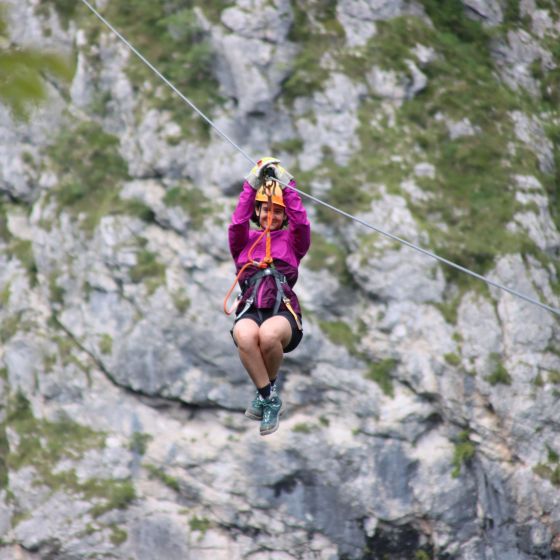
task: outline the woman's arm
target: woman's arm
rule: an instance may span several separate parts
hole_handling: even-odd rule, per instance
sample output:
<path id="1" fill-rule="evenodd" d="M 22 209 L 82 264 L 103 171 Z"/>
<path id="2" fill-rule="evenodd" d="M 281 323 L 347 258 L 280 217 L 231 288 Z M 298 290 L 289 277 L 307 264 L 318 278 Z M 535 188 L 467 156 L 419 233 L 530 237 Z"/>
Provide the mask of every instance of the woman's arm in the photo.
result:
<path id="1" fill-rule="evenodd" d="M 249 240 L 250 220 L 254 210 L 254 204 L 256 192 L 247 181 L 245 181 L 235 210 L 234 210 L 228 230 L 228 236 L 230 251 L 235 261 Z"/>
<path id="2" fill-rule="evenodd" d="M 288 227 L 291 244 L 298 258 L 301 259 L 307 252 L 310 246 L 311 240 L 311 230 L 306 211 L 299 195 L 295 190 L 288 187 L 283 189 L 283 198 L 288 219 Z M 292 179 L 289 183 L 290 186 L 296 187 L 296 182 Z"/>

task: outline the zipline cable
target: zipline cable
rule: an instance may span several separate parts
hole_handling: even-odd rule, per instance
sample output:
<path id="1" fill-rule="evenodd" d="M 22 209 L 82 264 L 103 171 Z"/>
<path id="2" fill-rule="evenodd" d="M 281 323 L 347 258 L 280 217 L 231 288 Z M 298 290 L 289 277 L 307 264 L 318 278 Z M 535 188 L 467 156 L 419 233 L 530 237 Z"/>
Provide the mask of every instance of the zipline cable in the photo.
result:
<path id="1" fill-rule="evenodd" d="M 295 187 L 291 187 L 281 181 L 277 181 L 284 186 L 291 188 L 303 196 L 335 212 L 360 224 L 365 227 L 447 265 L 508 293 L 560 316 L 560 309 L 552 307 L 516 290 L 503 285 L 453 262 L 419 246 L 370 224 L 359 218 L 313 196 Z M 209 118 L 151 63 L 105 18 L 92 6 L 88 0 L 81 0 L 92 13 L 113 33 L 155 74 L 177 95 L 222 137 L 254 166 L 257 162 L 251 157 Z"/>

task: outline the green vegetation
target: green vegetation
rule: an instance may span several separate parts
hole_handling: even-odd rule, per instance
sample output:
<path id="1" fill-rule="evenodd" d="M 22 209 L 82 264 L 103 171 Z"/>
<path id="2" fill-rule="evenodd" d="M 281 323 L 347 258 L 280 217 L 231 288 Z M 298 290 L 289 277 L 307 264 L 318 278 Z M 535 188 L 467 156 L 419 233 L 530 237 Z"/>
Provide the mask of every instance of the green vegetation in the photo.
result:
<path id="1" fill-rule="evenodd" d="M 29 48 L 11 48 L 7 27 L 4 5 L 0 5 L 0 75 L 2 75 L 2 86 L 0 90 L 0 100 L 10 108 L 17 119 L 25 119 L 29 117 L 31 108 L 46 100 L 47 94 L 45 76 L 65 82 L 70 81 L 74 73 L 74 69 L 71 63 L 59 55 Z"/>
<path id="2" fill-rule="evenodd" d="M 7 342 L 14 334 L 20 330 L 24 330 L 28 326 L 25 321 L 23 317 L 23 311 L 20 311 L 3 319 L 0 323 L 0 342 L 3 343 Z"/>
<path id="3" fill-rule="evenodd" d="M 292 155 L 296 155 L 300 153 L 304 146 L 303 140 L 299 137 L 295 137 L 288 140 L 281 142 L 273 143 L 271 146 L 271 153 L 278 154 L 285 152 Z"/>
<path id="4" fill-rule="evenodd" d="M 66 333 L 59 335 L 55 333 L 52 337 L 52 341 L 57 345 L 58 355 L 63 365 L 65 366 L 71 363 L 76 363 L 81 369 L 81 365 L 73 354 L 76 349 L 76 344 Z M 51 318 L 51 326 L 54 328 L 60 328 L 60 324 L 54 314 Z"/>
<path id="5" fill-rule="evenodd" d="M 31 241 L 18 239 L 19 238 L 14 238 L 8 247 L 7 252 L 13 255 L 21 262 L 29 277 L 32 286 L 36 286 L 37 282 L 37 275 L 38 271 L 33 251 L 33 246 Z"/>
<path id="6" fill-rule="evenodd" d="M 82 4 L 72 0 L 40 0 L 35 9 L 37 13 L 44 16 L 48 16 L 51 8 L 55 8 L 59 16 L 64 27 L 68 28 L 69 21 L 74 18 L 76 14 L 76 8 Z"/>
<path id="7" fill-rule="evenodd" d="M 151 295 L 157 288 L 165 283 L 166 266 L 158 261 L 156 254 L 144 248 L 137 253 L 137 264 L 130 269 L 130 277 L 132 282 L 137 283 L 143 282 L 147 287 Z"/>
<path id="8" fill-rule="evenodd" d="M 397 360 L 393 358 L 389 358 L 372 362 L 371 357 L 366 353 L 358 349 L 358 343 L 366 327 L 361 321 L 357 322 L 354 330 L 346 323 L 341 320 L 333 321 L 319 321 L 319 326 L 331 342 L 344 347 L 348 350 L 349 354 L 369 364 L 367 372 L 365 374 L 366 379 L 376 382 L 380 387 L 385 395 L 392 397 L 394 396 L 394 390 L 391 375 L 397 365 Z"/>
<path id="9" fill-rule="evenodd" d="M 159 480 L 166 486 L 178 493 L 180 492 L 180 483 L 178 479 L 166 473 L 163 468 L 148 464 L 143 465 L 149 473 L 151 477 Z"/>
<path id="10" fill-rule="evenodd" d="M 547 461 L 550 463 L 556 463 L 560 462 L 560 457 L 558 453 L 553 448 L 548 445 L 546 446 L 547 450 Z"/>
<path id="11" fill-rule="evenodd" d="M 6 433 L 5 425 L 0 428 L 0 490 L 4 490 L 8 487 L 9 479 L 7 460 L 9 453 L 9 444 Z"/>
<path id="12" fill-rule="evenodd" d="M 435 29 L 430 29 L 416 18 L 398 18 L 382 24 L 379 36 L 372 39 L 369 49 L 378 50 L 382 44 L 395 45 L 404 52 L 392 52 L 380 60 L 391 68 L 402 71 L 397 62 L 405 57 L 415 59 L 412 50 L 418 43 L 433 46 L 438 56 L 423 69 L 429 79 L 427 89 L 404 104 L 398 114 L 396 132 L 401 132 L 403 139 L 388 149 L 403 154 L 412 153 L 419 148 L 436 169 L 435 179 L 420 178 L 421 186 L 432 195 L 429 200 L 413 207 L 416 218 L 429 234 L 439 254 L 462 265 L 483 272 L 491 265 L 496 254 L 531 249 L 523 246 L 524 239 L 508 232 L 504 227 L 510 220 L 516 208 L 514 193 L 509 187 L 511 172 L 502 162 L 507 152 L 507 144 L 513 136 L 509 111 L 519 108 L 520 99 L 496 80 L 488 48 L 489 34 L 477 23 L 465 17 L 462 4 L 456 0 L 443 2 L 425 1 L 427 11 L 434 17 Z M 481 131 L 477 134 L 451 139 L 445 124 L 434 117 L 441 113 L 456 121 L 468 117 L 472 125 Z M 536 172 L 536 157 L 531 165 Z M 402 172 L 397 180 L 404 178 Z M 378 140 L 375 133 L 372 140 Z"/>
<path id="13" fill-rule="evenodd" d="M 391 375 L 396 367 L 398 361 L 393 358 L 388 358 L 371 364 L 367 373 L 366 378 L 378 383 L 384 394 L 391 397 L 394 397 L 394 390 Z"/>
<path id="14" fill-rule="evenodd" d="M 92 478 L 82 482 L 78 478 L 74 469 L 60 471 L 55 468 L 59 462 L 65 459 L 79 460 L 88 449 L 102 449 L 105 444 L 105 434 L 78 424 L 67 418 L 62 418 L 56 421 L 40 420 L 34 417 L 30 404 L 23 394 L 18 393 L 10 398 L 5 413 L 5 417 L 0 427 L 0 480 L 2 487 L 6 487 L 8 470 L 18 470 L 25 466 L 32 466 L 36 474 L 34 483 L 46 486 L 53 491 L 61 490 L 69 493 L 82 495 L 86 499 L 98 502 L 91 510 L 92 515 L 98 516 L 112 509 L 126 507 L 135 497 L 134 487 L 129 480 L 104 480 Z M 10 448 L 6 436 L 7 426 L 18 434 L 18 443 L 14 450 Z"/>
<path id="15" fill-rule="evenodd" d="M 292 4 L 294 16 L 294 21 L 288 38 L 299 46 L 299 50 L 292 67 L 292 72 L 283 85 L 283 97 L 288 103 L 292 103 L 296 97 L 301 96 L 307 97 L 315 91 L 321 90 L 329 74 L 319 63 L 325 52 L 331 52 L 343 45 L 344 31 L 336 17 L 336 0 L 320 0 L 310 3 L 303 0 L 295 0 Z"/>
<path id="16" fill-rule="evenodd" d="M 377 22 L 377 34 L 363 47 L 344 49 L 335 41 L 329 52 L 338 66 L 351 78 L 363 83 L 365 75 L 376 65 L 403 78 L 412 79 L 408 61 L 415 61 L 428 79 L 426 87 L 411 99 L 405 100 L 390 123 L 379 99 L 371 97 L 364 100 L 359 108 L 361 149 L 345 167 L 333 165 L 328 155 L 315 175 L 333 182 L 326 201 L 350 212 L 366 210 L 373 202 L 381 183 L 391 192 L 402 194 L 401 182 L 411 177 L 415 164 L 424 161 L 434 165 L 435 177 L 419 177 L 415 179 L 429 198 L 408 203 L 418 224 L 429 236 L 431 248 L 440 255 L 483 274 L 492 267 L 497 255 L 511 253 L 539 253 L 525 233 L 512 233 L 506 226 L 520 207 L 515 198 L 512 176 L 516 174 L 534 175 L 545 185 L 554 206 L 552 210 L 556 217 L 560 216 L 557 188 L 559 177 L 548 176 L 541 171 L 535 154 L 515 137 L 511 115 L 512 111 L 519 110 L 529 114 L 542 113 L 542 104 L 520 91 L 513 92 L 497 78 L 489 47 L 491 41 L 502 29 L 491 30 L 468 18 L 461 0 L 424 0 L 423 5 L 435 26 L 429 26 L 421 18 L 408 16 Z M 451 268 L 443 267 L 447 280 L 461 288 L 457 301 L 465 289 L 476 289 L 486 296 L 487 291 L 482 283 Z M 451 138 L 447 122 L 460 122 L 467 117 L 475 134 Z M 560 170 L 560 133 L 554 119 L 549 119 L 547 133 L 555 148 Z M 416 50 L 419 44 L 431 48 L 434 54 L 430 62 L 420 61 Z M 320 206 L 316 215 L 328 224 L 340 219 Z M 511 23 L 520 18 L 513 5 L 507 8 L 507 21 Z M 455 312 L 450 306 L 448 316 L 451 321 Z"/>
<path id="17" fill-rule="evenodd" d="M 200 518 L 195 516 L 190 519 L 189 524 L 190 530 L 194 532 L 195 531 L 199 532 L 203 534 L 210 528 L 211 522 L 206 518 Z"/>
<path id="18" fill-rule="evenodd" d="M 540 371 L 539 371 L 533 380 L 532 384 L 533 383 L 536 387 L 542 388 L 544 385 L 544 380 L 542 375 Z"/>
<path id="19" fill-rule="evenodd" d="M 55 422 L 44 420 L 37 420 L 33 415 L 30 404 L 23 394 L 17 393 L 9 402 L 2 428 L 7 426 L 16 431 L 20 439 L 17 449 L 10 453 L 6 459 L 8 466 L 16 471 L 29 464 L 35 467 L 43 480 L 53 482 L 52 486 L 56 486 L 58 474 L 52 473 L 52 467 L 63 458 L 78 459 L 89 449 L 104 447 L 105 439 L 105 434 L 90 429 L 65 418 Z"/>
<path id="20" fill-rule="evenodd" d="M 56 303 L 63 304 L 64 300 L 65 291 L 63 287 L 59 286 L 57 281 L 58 279 L 58 273 L 52 272 L 49 276 L 49 289 L 50 299 L 51 303 Z"/>
<path id="21" fill-rule="evenodd" d="M 63 130 L 47 152 L 61 181 L 52 192 L 60 208 L 68 211 L 81 219 L 81 224 L 85 231 L 91 234 L 103 216 L 114 214 L 130 214 L 149 221 L 154 217 L 152 211 L 138 201 L 126 201 L 119 198 L 121 184 L 129 178 L 127 164 L 118 152 L 119 143 L 116 137 L 105 132 L 96 122 L 83 122 L 72 128 Z"/>
<path id="22" fill-rule="evenodd" d="M 191 101 L 205 113 L 211 111 L 212 107 L 221 102 L 218 92 L 219 85 L 212 72 L 214 55 L 208 35 L 199 25 L 194 10 L 198 4 L 204 9 L 210 7 L 214 15 L 229 3 L 212 3 L 189 0 L 139 0 L 131 4 L 120 2 L 110 2 L 103 13 L 122 34 L 182 92 L 186 93 Z M 160 109 L 171 111 L 174 120 L 181 125 L 184 133 L 189 136 L 206 137 L 208 125 L 191 111 L 185 110 L 185 106 L 176 95 L 166 88 L 150 100 Z M 156 79 L 148 68 L 134 57 L 128 68 L 132 84 L 138 87 L 146 81 L 153 83 Z M 91 28 L 99 31 L 99 23 L 92 21 Z"/>
<path id="23" fill-rule="evenodd" d="M 132 481 L 128 480 L 111 480 L 91 479 L 80 486 L 83 491 L 86 498 L 90 500 L 97 498 L 103 498 L 105 501 L 94 506 L 90 511 L 94 517 L 99 517 L 109 511 L 116 509 L 126 509 L 130 503 L 136 499 L 136 493 Z"/>
<path id="24" fill-rule="evenodd" d="M 129 445 L 129 449 L 133 452 L 137 453 L 140 455 L 144 455 L 147 449 L 148 443 L 154 439 L 150 434 L 139 432 L 134 432 L 132 435 L 131 440 Z"/>
<path id="25" fill-rule="evenodd" d="M 189 308 L 191 304 L 191 299 L 188 297 L 187 292 L 184 288 L 182 288 L 172 294 L 172 297 L 175 307 L 180 314 L 184 314 Z"/>
<path id="26" fill-rule="evenodd" d="M 127 540 L 128 536 L 127 532 L 119 527 L 112 525 L 111 528 L 111 534 L 110 539 L 112 543 L 116 546 L 118 546 L 123 543 Z"/>
<path id="27" fill-rule="evenodd" d="M 444 357 L 445 361 L 450 365 L 454 366 L 455 367 L 461 364 L 461 360 L 460 356 L 454 353 L 448 353 L 444 355 Z"/>
<path id="28" fill-rule="evenodd" d="M 100 340 L 99 345 L 100 352 L 105 355 L 110 355 L 112 352 L 113 339 L 112 338 L 109 334 L 105 333 L 103 333 Z"/>
<path id="29" fill-rule="evenodd" d="M 9 231 L 7 223 L 7 218 L 6 205 L 0 198 L 0 240 L 5 241 L 9 241 L 11 238 L 11 234 Z"/>
<path id="30" fill-rule="evenodd" d="M 346 255 L 342 247 L 336 243 L 327 241 L 324 236 L 318 235 L 312 232 L 312 240 L 310 249 L 305 260 L 305 265 L 310 269 L 314 271 L 326 270 L 337 278 L 345 285 L 351 284 L 351 275 L 347 268 L 345 259 Z"/>
<path id="31" fill-rule="evenodd" d="M 211 202 L 206 196 L 203 191 L 195 187 L 175 186 L 167 191 L 164 198 L 164 203 L 170 207 L 177 206 L 181 208 L 186 212 L 190 219 L 190 224 L 193 229 L 198 230 L 202 229 L 205 221 L 212 213 L 212 206 Z"/>
<path id="32" fill-rule="evenodd" d="M 8 304 L 10 299 L 11 293 L 11 283 L 9 282 L 4 285 L 4 286 L 0 292 L 0 305 L 5 308 Z"/>
<path id="33" fill-rule="evenodd" d="M 370 170 L 352 168 L 352 166 L 344 167 L 335 163 L 331 156 L 327 155 L 322 163 L 321 168 L 315 175 L 320 179 L 330 180 L 332 184 L 325 198 L 326 202 L 347 212 L 354 213 L 368 210 L 373 199 L 377 197 L 377 193 L 369 184 L 373 178 L 372 174 L 379 171 L 380 167 L 372 165 Z M 321 205 L 316 210 L 318 219 L 326 223 L 341 223 L 344 218 Z"/>
<path id="34" fill-rule="evenodd" d="M 320 321 L 319 325 L 322 331 L 326 334 L 330 341 L 337 345 L 341 345 L 348 349 L 349 353 L 356 356 L 355 340 L 355 336 L 350 327 L 342 321 Z"/>
<path id="35" fill-rule="evenodd" d="M 490 384 L 494 386 L 500 384 L 511 385 L 512 379 L 509 373 L 501 361 L 499 354 L 492 354 L 490 358 L 493 365 L 493 371 L 485 378 Z"/>
<path id="36" fill-rule="evenodd" d="M 292 431 L 296 433 L 307 434 L 309 434 L 313 432 L 314 428 L 314 426 L 308 423 L 302 422 L 303 423 L 298 423 L 293 426 Z"/>
<path id="37" fill-rule="evenodd" d="M 546 445 L 547 457 L 546 463 L 540 463 L 533 468 L 533 472 L 542 478 L 549 480 L 554 486 L 560 486 L 560 454 L 550 446 Z"/>
<path id="38" fill-rule="evenodd" d="M 453 464 L 452 477 L 455 478 L 459 477 L 461 471 L 462 465 L 471 461 L 475 454 L 476 448 L 473 442 L 470 441 L 468 431 L 463 431 L 459 433 L 457 442 L 455 444 L 453 460 Z"/>

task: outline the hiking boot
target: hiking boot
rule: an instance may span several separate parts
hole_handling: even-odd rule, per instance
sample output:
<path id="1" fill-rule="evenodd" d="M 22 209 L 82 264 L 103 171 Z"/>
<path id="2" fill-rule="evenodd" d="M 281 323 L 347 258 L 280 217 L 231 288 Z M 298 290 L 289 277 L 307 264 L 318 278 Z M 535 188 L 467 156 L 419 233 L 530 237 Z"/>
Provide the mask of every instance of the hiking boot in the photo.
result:
<path id="1" fill-rule="evenodd" d="M 251 402 L 245 411 L 245 416 L 253 420 L 260 421 L 262 420 L 263 412 L 263 406 L 264 400 L 259 395 L 257 390 L 255 397 Z M 276 389 L 274 386 L 271 391 L 270 397 L 278 396 Z M 281 412 L 281 415 L 284 411 L 282 407 Z"/>
<path id="2" fill-rule="evenodd" d="M 277 430 L 279 425 L 279 419 L 282 407 L 282 401 L 276 394 L 272 394 L 269 398 L 264 400 L 262 406 L 262 418 L 260 428 L 260 433 L 262 436 L 271 434 Z"/>
<path id="3" fill-rule="evenodd" d="M 261 421 L 263 414 L 263 409 L 264 399 L 261 398 L 257 390 L 255 397 L 247 408 L 245 412 L 245 416 L 253 420 Z"/>

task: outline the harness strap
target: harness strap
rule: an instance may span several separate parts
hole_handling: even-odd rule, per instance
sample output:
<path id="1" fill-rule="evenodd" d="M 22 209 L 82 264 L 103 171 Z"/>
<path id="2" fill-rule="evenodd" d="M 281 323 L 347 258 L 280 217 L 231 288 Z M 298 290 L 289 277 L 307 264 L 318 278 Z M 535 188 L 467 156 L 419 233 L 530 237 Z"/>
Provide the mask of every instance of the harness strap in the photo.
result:
<path id="1" fill-rule="evenodd" d="M 253 286 L 253 291 L 250 297 L 246 300 L 244 308 L 237 316 L 237 320 L 250 308 L 258 294 L 259 289 L 263 279 L 267 276 L 271 276 L 274 278 L 277 290 L 275 304 L 273 310 L 273 316 L 278 313 L 281 303 L 285 303 L 284 304 L 293 317 L 299 330 L 303 330 L 300 319 L 293 309 L 290 299 L 286 296 L 282 285 L 287 282 L 285 275 L 281 273 L 272 266 L 269 268 L 260 270 L 246 281 L 247 287 Z M 262 319 L 261 312 L 257 307 L 257 312 Z"/>
<path id="2" fill-rule="evenodd" d="M 243 310 L 236 316 L 236 320 L 238 320 L 249 310 L 252 305 L 254 300 L 253 297 L 249 297 L 246 301 Z"/>
<path id="3" fill-rule="evenodd" d="M 301 332 L 303 330 L 302 325 L 290 302 L 289 298 L 285 297 L 283 299 L 285 305 L 294 318 L 298 328 Z"/>
<path id="4" fill-rule="evenodd" d="M 271 256 L 271 236 L 270 234 L 272 222 L 272 194 L 269 189 L 267 193 L 268 197 L 267 208 L 268 208 L 267 217 L 267 226 L 255 241 L 248 251 L 248 262 L 239 270 L 233 283 L 227 293 L 224 299 L 223 306 L 224 311 L 228 316 L 235 311 L 239 303 L 239 298 L 237 298 L 233 305 L 229 309 L 227 303 L 235 287 L 245 270 L 250 266 L 254 266 L 261 269 L 265 269 L 271 264 L 273 260 Z M 265 257 L 260 261 L 253 260 L 252 253 L 260 242 L 266 235 L 265 246 Z"/>

